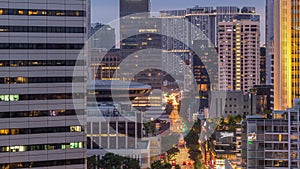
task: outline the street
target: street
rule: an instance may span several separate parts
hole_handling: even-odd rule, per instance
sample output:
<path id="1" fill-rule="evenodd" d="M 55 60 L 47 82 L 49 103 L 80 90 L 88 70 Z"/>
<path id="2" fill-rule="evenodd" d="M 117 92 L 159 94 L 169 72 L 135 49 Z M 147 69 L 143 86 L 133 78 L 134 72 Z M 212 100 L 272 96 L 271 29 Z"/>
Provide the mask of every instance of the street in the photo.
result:
<path id="1" fill-rule="evenodd" d="M 194 168 L 193 165 L 194 162 L 193 161 L 189 159 L 189 155 L 188 150 L 187 148 L 179 148 L 180 152 L 177 154 L 175 158 L 176 158 L 176 164 L 178 164 L 181 168 L 182 169 L 192 169 Z"/>

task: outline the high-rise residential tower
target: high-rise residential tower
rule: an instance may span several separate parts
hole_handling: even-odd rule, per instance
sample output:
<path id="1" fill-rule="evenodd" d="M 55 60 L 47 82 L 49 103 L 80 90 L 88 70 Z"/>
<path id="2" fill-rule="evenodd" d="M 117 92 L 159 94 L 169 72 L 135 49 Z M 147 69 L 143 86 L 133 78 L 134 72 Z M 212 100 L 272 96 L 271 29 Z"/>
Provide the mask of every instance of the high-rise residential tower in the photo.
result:
<path id="1" fill-rule="evenodd" d="M 259 22 L 248 20 L 235 20 L 228 22 L 219 22 L 218 33 L 218 38 L 219 68 L 219 90 L 228 90 L 232 91 L 235 90 L 247 92 L 256 85 L 260 84 L 260 39 Z"/>
<path id="2" fill-rule="evenodd" d="M 84 90 L 83 86 L 84 72 L 79 71 L 73 76 L 74 68 L 77 62 L 78 70 L 84 70 L 85 64 L 83 59 L 77 59 L 87 37 L 89 25 L 89 0 L 54 0 L 50 1 L 44 0 L 35 1 L 23 0 L 1 0 L 0 6 L 0 84 L 0 168 L 40 168 L 63 169 L 67 168 L 80 169 L 85 168 L 85 134 L 82 127 L 77 118 L 77 114 L 81 114 L 85 112 Z M 79 87 L 76 93 L 72 93 L 72 81 Z"/>
<path id="3" fill-rule="evenodd" d="M 190 34 L 191 39 L 195 39 L 195 36 L 200 37 L 204 35 L 216 46 L 218 46 L 218 23 L 223 21 L 244 20 L 249 20 L 259 22 L 260 20 L 260 15 L 256 13 L 255 8 L 253 7 L 244 7 L 241 9 L 237 7 L 233 6 L 222 6 L 218 7 L 215 9 L 212 7 L 202 7 L 196 6 L 193 8 L 188 8 L 186 11 L 186 18 L 195 26 L 193 30 L 191 30 L 191 36 Z"/>

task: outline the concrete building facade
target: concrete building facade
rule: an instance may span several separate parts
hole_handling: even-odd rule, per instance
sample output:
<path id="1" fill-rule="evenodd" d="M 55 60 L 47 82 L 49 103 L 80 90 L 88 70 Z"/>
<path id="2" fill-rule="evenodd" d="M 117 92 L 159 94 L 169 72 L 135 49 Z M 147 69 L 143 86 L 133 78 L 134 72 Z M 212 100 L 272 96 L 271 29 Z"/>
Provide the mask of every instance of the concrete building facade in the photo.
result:
<path id="1" fill-rule="evenodd" d="M 91 40 L 91 48 L 94 49 L 96 48 L 97 49 L 103 48 L 109 50 L 115 47 L 116 42 L 116 38 L 115 29 L 108 25 L 106 25 L 99 23 L 95 23 L 97 24 L 92 24 L 90 35 L 91 34 L 90 42 Z"/>
<path id="2" fill-rule="evenodd" d="M 89 22 L 89 0 L 27 0 L 23 1 L 17 0 L 2 0 L 0 4 L 0 20 L 1 26 L 0 37 L 1 41 L 0 48 L 0 143 L 0 168 L 36 168 L 63 169 L 67 168 L 80 169 L 85 168 L 85 160 L 86 154 L 84 129 L 77 119 L 77 115 L 84 115 L 85 111 L 84 87 L 83 89 L 85 61 L 78 58 L 79 53 L 83 48 L 88 36 Z M 72 92 L 72 83 L 83 87 L 75 93 Z M 73 77 L 76 62 L 79 69 Z"/>
<path id="3" fill-rule="evenodd" d="M 219 22 L 218 36 L 219 72 L 219 90 L 228 90 L 232 91 L 235 90 L 239 91 L 248 92 L 256 85 L 260 85 L 260 39 L 259 22 L 254 22 L 250 20 L 236 20 L 228 22 Z"/>
<path id="4" fill-rule="evenodd" d="M 300 100 L 295 98 L 293 108 L 281 111 L 274 111 L 271 116 L 251 116 L 247 117 L 247 121 L 245 123 L 245 127 L 243 132 L 245 136 L 243 142 L 243 164 L 245 168 L 274 168 L 276 167 L 284 169 L 295 169 L 300 167 L 299 154 L 299 130 Z"/>

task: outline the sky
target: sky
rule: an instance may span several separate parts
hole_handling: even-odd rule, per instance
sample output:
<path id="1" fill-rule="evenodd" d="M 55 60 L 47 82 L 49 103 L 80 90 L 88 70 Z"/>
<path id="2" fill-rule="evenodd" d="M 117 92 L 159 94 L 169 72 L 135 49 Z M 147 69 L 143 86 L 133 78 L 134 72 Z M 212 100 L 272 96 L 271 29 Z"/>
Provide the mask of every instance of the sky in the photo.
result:
<path id="1" fill-rule="evenodd" d="M 191 8 L 197 5 L 202 6 L 214 6 L 212 7 L 221 6 L 236 6 L 241 7 L 248 6 L 252 6 L 256 7 L 256 12 L 261 14 L 261 39 L 262 43 L 264 42 L 265 32 L 265 0 L 151 0 L 151 12 L 158 12 L 162 10 L 173 9 L 182 9 Z M 92 17 L 91 18 L 92 23 L 100 22 L 101 23 L 109 23 L 114 20 L 118 19 L 119 13 L 119 0 L 91 0 Z"/>

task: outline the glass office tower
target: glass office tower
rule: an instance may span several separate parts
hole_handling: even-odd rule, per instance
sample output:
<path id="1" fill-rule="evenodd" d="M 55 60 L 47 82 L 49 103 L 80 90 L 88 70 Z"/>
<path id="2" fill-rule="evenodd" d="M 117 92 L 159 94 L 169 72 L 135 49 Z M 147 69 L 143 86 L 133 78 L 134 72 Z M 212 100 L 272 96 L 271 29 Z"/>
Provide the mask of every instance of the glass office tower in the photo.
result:
<path id="1" fill-rule="evenodd" d="M 273 83 L 274 87 L 274 110 L 283 110 L 292 107 L 294 98 L 300 98 L 300 66 L 299 37 L 299 31 L 300 27 L 299 22 L 300 14 L 299 16 L 300 0 L 282 0 L 280 1 L 274 1 L 274 18 L 280 18 L 274 21 L 274 79 Z"/>

